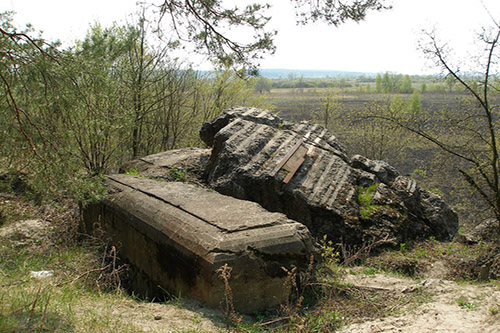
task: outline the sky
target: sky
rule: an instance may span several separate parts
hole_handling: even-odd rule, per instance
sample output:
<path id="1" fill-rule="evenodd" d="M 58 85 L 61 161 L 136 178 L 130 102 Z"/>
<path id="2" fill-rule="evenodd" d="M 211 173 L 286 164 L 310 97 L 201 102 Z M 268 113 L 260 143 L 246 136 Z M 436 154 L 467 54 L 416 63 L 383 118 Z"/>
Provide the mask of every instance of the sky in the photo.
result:
<path id="1" fill-rule="evenodd" d="M 437 72 L 424 57 L 418 46 L 423 37 L 421 30 L 436 30 L 439 36 L 453 48 L 453 53 L 470 60 L 470 51 L 478 48 L 472 43 L 481 27 L 492 23 L 492 15 L 500 23 L 500 0 L 392 0 L 393 9 L 387 11 L 370 13 L 365 20 L 359 23 L 350 22 L 338 27 L 316 24 L 297 27 L 291 0 L 268 0 L 273 6 L 269 12 L 272 17 L 268 27 L 279 31 L 275 41 L 277 49 L 274 55 L 267 55 L 260 63 L 260 68 L 340 70 L 377 73 L 390 72 L 408 74 L 423 74 Z M 38 30 L 42 30 L 45 38 L 51 40 L 60 39 L 66 46 L 77 39 L 83 38 L 91 23 L 99 22 L 104 26 L 109 26 L 114 22 L 123 23 L 131 20 L 131 14 L 136 11 L 136 0 L 89 0 L 81 1 L 59 0 L 0 0 L 0 11 L 11 10 L 15 11 L 14 22 L 20 27 L 29 22 Z M 201 69 L 208 69 L 210 64 L 197 58 L 192 58 L 195 66 Z"/>

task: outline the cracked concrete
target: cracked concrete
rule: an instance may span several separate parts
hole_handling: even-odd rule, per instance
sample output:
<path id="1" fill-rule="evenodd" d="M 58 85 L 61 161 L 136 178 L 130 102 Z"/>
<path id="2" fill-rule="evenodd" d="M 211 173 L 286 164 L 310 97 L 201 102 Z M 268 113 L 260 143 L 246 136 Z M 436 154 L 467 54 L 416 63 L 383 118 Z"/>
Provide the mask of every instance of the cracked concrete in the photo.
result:
<path id="1" fill-rule="evenodd" d="M 135 268 L 132 289 L 150 297 L 157 295 L 163 289 L 172 294 L 199 299 L 211 307 L 218 307 L 224 296 L 224 282 L 217 277 L 216 270 L 227 263 L 232 269 L 231 286 L 235 308 L 242 313 L 254 312 L 281 303 L 286 293 L 282 288 L 286 275 L 282 268 L 298 267 L 304 271 L 314 250 L 313 241 L 307 228 L 279 213 L 272 213 L 265 210 L 258 204 L 233 198 L 190 184 L 175 182 L 164 182 L 121 174 L 109 176 L 106 182 L 109 194 L 101 203 L 88 206 L 83 213 L 87 232 L 101 228 L 109 235 L 113 243 L 123 245 L 117 249 L 121 257 L 127 259 Z"/>

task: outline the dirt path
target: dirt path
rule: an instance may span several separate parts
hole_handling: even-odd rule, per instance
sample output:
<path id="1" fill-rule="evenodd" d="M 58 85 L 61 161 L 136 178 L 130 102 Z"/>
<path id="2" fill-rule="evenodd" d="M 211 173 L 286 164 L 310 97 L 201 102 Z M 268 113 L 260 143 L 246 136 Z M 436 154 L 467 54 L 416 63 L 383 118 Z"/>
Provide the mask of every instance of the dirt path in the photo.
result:
<path id="1" fill-rule="evenodd" d="M 383 274 L 366 275 L 361 273 L 361 267 L 356 274 L 347 275 L 345 281 L 359 287 L 364 287 L 385 290 L 392 293 L 401 293 L 408 296 L 409 303 L 401 309 L 394 309 L 395 314 L 390 316 L 352 324 L 343 328 L 342 332 L 364 333 L 387 332 L 407 332 L 411 333 L 440 332 L 460 332 L 475 333 L 500 332 L 500 286 L 491 284 L 459 284 L 455 282 L 436 278 L 430 278 L 420 281 Z M 193 331 L 198 332 L 224 332 L 223 325 L 215 325 L 210 319 L 214 317 L 222 317 L 221 311 L 204 309 L 196 303 L 190 304 L 189 302 L 180 307 L 172 305 L 144 304 L 118 309 L 121 314 L 126 313 L 134 318 L 134 323 L 144 331 L 165 332 Z M 416 293 L 425 297 L 424 304 L 416 305 L 411 296 Z"/>
<path id="2" fill-rule="evenodd" d="M 401 314 L 397 314 L 386 317 L 353 324 L 344 328 L 343 332 L 361 332 L 365 333 L 386 332 L 468 332 L 500 332 L 500 287 L 493 285 L 457 284 L 456 282 L 433 278 L 427 279 L 417 283 L 413 280 L 379 274 L 371 275 L 356 275 L 347 275 L 346 281 L 355 285 L 373 288 L 380 288 L 402 293 L 424 292 L 429 298 L 428 302 L 414 308 L 401 309 Z"/>

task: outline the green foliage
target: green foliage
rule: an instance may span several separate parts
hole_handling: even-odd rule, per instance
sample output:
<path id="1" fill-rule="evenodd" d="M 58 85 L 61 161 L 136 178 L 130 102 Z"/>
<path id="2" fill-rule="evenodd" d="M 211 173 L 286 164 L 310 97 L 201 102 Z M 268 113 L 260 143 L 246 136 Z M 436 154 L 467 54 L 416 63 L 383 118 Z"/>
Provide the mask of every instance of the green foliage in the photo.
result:
<path id="1" fill-rule="evenodd" d="M 176 181 L 181 181 L 181 182 L 185 180 L 186 173 L 183 169 L 179 168 L 171 168 L 169 171 L 169 175 Z"/>
<path id="2" fill-rule="evenodd" d="M 133 168 L 128 170 L 124 173 L 127 175 L 134 176 L 139 176 L 140 174 L 140 172 L 136 169 Z"/>
<path id="3" fill-rule="evenodd" d="M 469 310 L 470 311 L 477 310 L 478 308 L 478 304 L 476 303 L 470 302 L 466 297 L 462 296 L 460 296 L 456 301 L 457 305 L 463 309 Z"/>
<path id="4" fill-rule="evenodd" d="M 399 244 L 400 246 L 399 251 L 404 254 L 406 254 L 407 253 L 409 248 L 409 244 L 407 243 L 401 243 Z"/>
<path id="5" fill-rule="evenodd" d="M 11 16 L 3 13 L 0 18 L 3 29 L 17 38 L 1 38 L 0 52 L 11 55 L 0 67 L 0 73 L 3 77 L 0 104 L 0 170 L 8 170 L 26 175 L 26 181 L 37 197 L 67 195 L 86 202 L 96 200 L 104 194 L 99 180 L 102 174 L 116 171 L 123 162 L 132 158 L 170 149 L 200 144 L 198 131 L 202 123 L 229 107 L 240 105 L 256 106 L 263 105 L 261 98 L 253 95 L 255 82 L 243 79 L 234 72 L 224 71 L 202 75 L 168 56 L 169 46 L 158 47 L 144 18 L 139 18 L 137 24 L 104 28 L 98 24 L 92 25 L 84 39 L 71 48 L 58 52 L 53 46 L 28 37 L 30 32 L 19 34 L 11 23 Z M 14 65 L 18 71 L 9 70 Z"/>
<path id="6" fill-rule="evenodd" d="M 368 275 L 374 275 L 378 273 L 378 269 L 377 269 L 373 267 L 365 267 L 363 270 L 363 274 Z"/>
<path id="7" fill-rule="evenodd" d="M 358 189 L 358 201 L 360 205 L 360 212 L 361 218 L 366 219 L 370 219 L 372 214 L 379 205 L 373 205 L 371 201 L 376 192 L 377 186 L 379 184 L 375 183 L 367 187 L 359 186 Z"/>
<path id="8" fill-rule="evenodd" d="M 84 177 L 79 181 L 71 185 L 70 192 L 73 198 L 84 205 L 97 202 L 101 200 L 105 196 L 107 192 L 105 187 L 103 184 L 103 175 L 97 175 L 92 177 Z"/>
<path id="9" fill-rule="evenodd" d="M 420 113 L 422 110 L 422 106 L 421 102 L 420 93 L 416 90 L 414 90 L 412 95 L 411 102 L 411 111 L 416 114 Z"/>
<path id="10" fill-rule="evenodd" d="M 332 241 L 327 239 L 327 235 L 324 235 L 320 242 L 320 250 L 321 256 L 323 261 L 322 264 L 330 269 L 334 267 L 339 264 L 340 258 L 340 253 L 336 250 Z"/>
<path id="11" fill-rule="evenodd" d="M 263 77 L 258 77 L 260 78 L 256 79 L 255 86 L 254 88 L 256 92 L 261 93 L 268 92 L 271 90 L 272 84 L 271 80 L 267 78 Z"/>

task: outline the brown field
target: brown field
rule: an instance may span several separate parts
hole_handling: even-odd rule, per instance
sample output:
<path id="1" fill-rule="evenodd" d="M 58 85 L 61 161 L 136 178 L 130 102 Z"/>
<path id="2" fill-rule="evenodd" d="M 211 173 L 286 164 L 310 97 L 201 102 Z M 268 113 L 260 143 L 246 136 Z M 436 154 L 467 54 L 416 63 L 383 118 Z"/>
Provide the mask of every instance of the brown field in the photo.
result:
<path id="1" fill-rule="evenodd" d="M 379 101 L 388 101 L 389 98 L 387 94 L 379 93 L 365 93 L 349 90 L 325 88 L 287 88 L 285 89 L 274 89 L 265 95 L 267 101 L 273 106 L 275 111 L 283 118 L 287 120 L 312 120 L 315 112 L 323 109 L 324 99 L 328 93 L 332 93 L 342 105 L 344 110 L 351 112 L 363 107 L 367 104 Z M 456 92 L 429 92 L 421 94 L 422 108 L 427 109 L 438 110 L 445 106 L 450 107 L 457 107 L 461 100 L 468 95 Z M 399 94 L 404 99 L 410 99 L 412 94 Z"/>
<path id="2" fill-rule="evenodd" d="M 422 186 L 443 196 L 459 214 L 462 225 L 467 227 L 475 225 L 489 216 L 489 212 L 478 198 L 458 174 L 456 167 L 460 162 L 444 154 L 435 145 L 400 128 L 388 127 L 380 128 L 387 125 L 360 118 L 360 112 L 366 116 L 369 105 L 375 103 L 388 105 L 394 96 L 380 93 L 367 93 L 359 92 L 354 89 L 308 88 L 291 88 L 287 89 L 274 89 L 265 95 L 265 99 L 282 118 L 290 121 L 311 120 L 322 124 L 322 115 L 327 95 L 333 95 L 340 106 L 333 112 L 328 128 L 346 147 L 350 155 L 359 154 L 375 159 L 384 159 L 399 170 L 401 174 L 409 175 L 418 180 Z M 425 92 L 420 95 L 422 111 L 432 118 L 431 123 L 439 123 L 443 119 L 433 116 L 445 109 L 452 114 L 460 111 L 468 95 L 463 92 Z M 412 99 L 412 94 L 398 94 L 402 101 L 408 101 Z M 441 129 L 442 135 L 451 136 L 445 129 Z"/>

